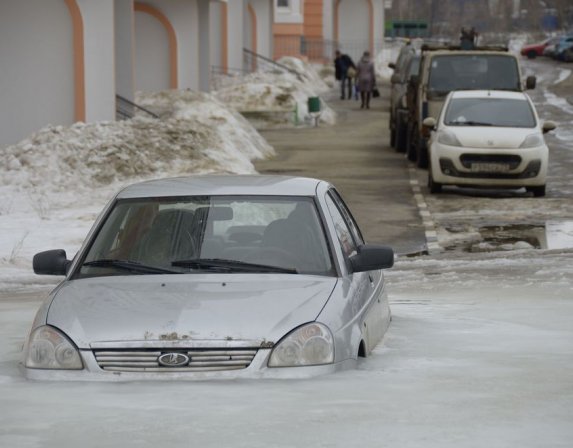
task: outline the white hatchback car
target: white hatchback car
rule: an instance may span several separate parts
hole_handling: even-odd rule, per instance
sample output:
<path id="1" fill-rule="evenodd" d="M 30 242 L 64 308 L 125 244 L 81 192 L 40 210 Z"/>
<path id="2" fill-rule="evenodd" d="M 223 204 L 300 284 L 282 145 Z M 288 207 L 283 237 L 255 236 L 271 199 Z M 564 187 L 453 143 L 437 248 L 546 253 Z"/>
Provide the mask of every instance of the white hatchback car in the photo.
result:
<path id="1" fill-rule="evenodd" d="M 353 366 L 359 356 L 367 356 L 383 337 L 391 318 L 382 270 L 393 265 L 393 251 L 388 247 L 366 244 L 352 215 L 333 185 L 316 179 L 269 176 L 232 176 L 228 175 L 167 179 L 134 184 L 120 191 L 106 207 L 74 259 L 68 261 L 63 250 L 45 251 L 34 256 L 34 269 L 37 274 L 66 276 L 39 309 L 24 350 L 24 373 L 30 379 L 117 380 L 313 376 Z"/>
<path id="2" fill-rule="evenodd" d="M 454 91 L 449 94 L 440 113 L 438 120 L 430 116 L 424 120 L 424 126 L 432 131 L 429 143 L 429 168 L 428 185 L 431 193 L 439 193 L 444 185 L 469 186 L 500 188 L 517 188 L 524 187 L 535 196 L 545 196 L 546 176 L 548 161 L 548 150 L 542 134 L 555 129 L 555 123 L 548 121 L 541 124 L 532 101 L 527 94 L 520 92 L 474 90 L 476 91 Z"/>

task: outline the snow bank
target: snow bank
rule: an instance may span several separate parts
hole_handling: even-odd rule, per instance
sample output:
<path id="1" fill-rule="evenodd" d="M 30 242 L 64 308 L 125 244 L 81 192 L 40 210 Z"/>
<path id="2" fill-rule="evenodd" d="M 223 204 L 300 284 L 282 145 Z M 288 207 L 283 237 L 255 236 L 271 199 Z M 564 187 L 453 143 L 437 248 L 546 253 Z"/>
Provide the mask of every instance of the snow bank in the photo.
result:
<path id="1" fill-rule="evenodd" d="M 207 95 L 192 92 L 172 93 L 151 94 L 145 101 L 145 106 L 160 105 L 164 109 L 161 120 L 139 116 L 131 120 L 113 122 L 77 123 L 71 126 L 47 126 L 21 142 L 5 149 L 0 159 L 0 169 L 3 173 L 1 185 L 18 185 L 24 189 L 39 188 L 57 191 L 71 189 L 88 189 L 117 182 L 125 182 L 134 179 L 185 174 L 216 172 L 251 173 L 256 172 L 250 160 L 272 154 L 272 149 L 244 118 Z"/>
<path id="2" fill-rule="evenodd" d="M 388 65 L 390 63 L 395 63 L 399 55 L 400 51 L 404 44 L 404 42 L 398 40 L 391 42 L 385 42 L 383 49 L 377 54 L 375 61 L 375 68 L 377 76 L 378 76 L 384 80 L 389 80 L 394 72 L 393 69 L 389 68 Z"/>
<path id="3" fill-rule="evenodd" d="M 308 107 L 308 97 L 317 97 L 331 89 L 329 85 L 324 81 L 316 67 L 301 60 L 293 57 L 283 57 L 278 62 L 296 72 L 280 72 L 260 70 L 237 79 L 235 84 L 223 87 L 214 92 L 215 97 L 219 100 L 244 114 L 257 128 L 265 128 L 277 126 L 291 126 L 303 123 L 311 123 Z M 321 107 L 322 111 L 319 119 L 321 123 L 333 125 L 336 121 L 336 113 L 321 99 Z"/>

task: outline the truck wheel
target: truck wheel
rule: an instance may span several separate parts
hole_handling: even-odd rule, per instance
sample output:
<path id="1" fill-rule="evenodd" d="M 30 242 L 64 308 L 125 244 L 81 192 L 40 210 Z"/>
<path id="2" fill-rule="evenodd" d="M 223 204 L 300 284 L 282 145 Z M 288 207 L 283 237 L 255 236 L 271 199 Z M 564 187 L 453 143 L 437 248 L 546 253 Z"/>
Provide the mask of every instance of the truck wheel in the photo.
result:
<path id="1" fill-rule="evenodd" d="M 395 128 L 391 128 L 390 131 L 390 146 L 396 148 L 396 132 Z"/>
<path id="2" fill-rule="evenodd" d="M 398 152 L 406 152 L 407 148 L 407 128 L 405 124 L 397 118 L 396 122 L 395 129 L 396 138 L 395 136 L 395 150 Z"/>
<path id="3" fill-rule="evenodd" d="M 427 145 L 425 140 L 418 137 L 417 152 L 417 166 L 420 168 L 428 168 L 428 152 Z"/>
<path id="4" fill-rule="evenodd" d="M 526 191 L 531 192 L 532 192 L 534 197 L 544 197 L 546 194 L 546 185 L 541 185 L 543 186 L 533 187 L 526 187 Z"/>
<path id="5" fill-rule="evenodd" d="M 417 127 L 408 123 L 406 134 L 407 134 L 406 143 L 406 155 L 408 159 L 413 162 L 416 162 L 417 158 L 417 154 L 414 135 L 416 131 Z"/>
<path id="6" fill-rule="evenodd" d="M 537 55 L 537 53 L 533 50 L 531 50 L 527 52 L 527 58 L 530 59 L 535 59 Z"/>

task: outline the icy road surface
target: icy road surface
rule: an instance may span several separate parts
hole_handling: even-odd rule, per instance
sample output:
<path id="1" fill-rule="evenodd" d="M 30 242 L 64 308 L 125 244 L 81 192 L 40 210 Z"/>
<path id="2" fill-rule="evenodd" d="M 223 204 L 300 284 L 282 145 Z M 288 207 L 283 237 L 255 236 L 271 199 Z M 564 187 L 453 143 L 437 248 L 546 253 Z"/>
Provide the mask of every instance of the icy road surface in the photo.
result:
<path id="1" fill-rule="evenodd" d="M 504 257 L 490 256 L 480 262 L 468 256 L 454 261 L 425 259 L 400 261 L 387 277 L 391 280 L 393 321 L 383 345 L 377 348 L 372 357 L 360 362 L 358 369 L 310 380 L 152 383 L 29 383 L 20 376 L 17 366 L 20 348 L 39 302 L 16 296 L 0 300 L 0 447 L 149 447 L 166 446 L 189 447 L 304 447 L 477 447 L 570 447 L 573 439 L 572 411 L 573 407 L 573 304 L 571 253 L 534 254 Z"/>

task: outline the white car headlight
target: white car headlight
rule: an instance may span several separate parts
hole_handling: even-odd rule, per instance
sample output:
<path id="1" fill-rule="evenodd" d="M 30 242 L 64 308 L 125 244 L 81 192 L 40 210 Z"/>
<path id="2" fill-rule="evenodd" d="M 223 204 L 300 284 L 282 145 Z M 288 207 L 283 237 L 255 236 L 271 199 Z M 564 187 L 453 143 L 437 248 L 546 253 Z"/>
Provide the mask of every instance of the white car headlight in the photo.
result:
<path id="1" fill-rule="evenodd" d="M 442 144 L 450 146 L 459 146 L 459 147 L 463 146 L 453 132 L 445 131 L 439 131 L 437 141 Z"/>
<path id="2" fill-rule="evenodd" d="M 541 146 L 544 144 L 544 140 L 541 134 L 532 134 L 528 136 L 527 136 L 523 142 L 520 146 L 520 148 L 529 148 Z"/>
<path id="3" fill-rule="evenodd" d="M 74 344 L 65 336 L 55 328 L 48 326 L 42 326 L 33 331 L 30 336 L 25 364 L 26 368 L 45 369 L 78 370 L 83 369 L 83 365 L 78 351 Z"/>
<path id="4" fill-rule="evenodd" d="M 268 364 L 269 367 L 288 367 L 330 364 L 334 362 L 334 344 L 332 335 L 330 331 L 325 325 L 318 323 L 310 323 L 298 328 L 293 331 L 280 341 L 274 348 L 271 354 Z"/>

